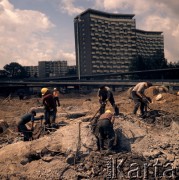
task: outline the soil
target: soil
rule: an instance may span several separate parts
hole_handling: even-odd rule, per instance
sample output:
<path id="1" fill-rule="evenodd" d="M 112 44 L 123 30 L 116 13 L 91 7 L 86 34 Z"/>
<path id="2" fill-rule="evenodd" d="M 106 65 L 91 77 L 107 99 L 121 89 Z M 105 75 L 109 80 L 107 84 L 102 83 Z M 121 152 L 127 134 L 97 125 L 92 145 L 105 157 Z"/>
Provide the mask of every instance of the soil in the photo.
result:
<path id="1" fill-rule="evenodd" d="M 79 94 L 75 93 L 60 95 L 60 107 L 58 107 L 58 112 L 56 122 L 61 126 L 57 129 L 44 132 L 39 123 L 36 124 L 36 139 L 25 143 L 17 130 L 17 123 L 24 114 L 28 112 L 31 107 L 37 107 L 41 105 L 41 98 L 37 97 L 31 97 L 20 101 L 18 97 L 8 98 L 1 98 L 0 103 L 0 118 L 8 123 L 9 127 L 4 132 L 0 134 L 0 179 L 113 179 L 127 179 L 131 178 L 138 179 L 146 178 L 150 179 L 154 179 L 159 176 L 164 178 L 169 177 L 175 179 L 179 178 L 179 96 L 165 91 L 156 93 L 155 88 L 149 88 L 145 93 L 152 98 L 152 103 L 150 103 L 146 118 L 142 119 L 132 114 L 134 103 L 130 98 L 128 91 L 118 92 L 114 92 L 114 97 L 117 105 L 120 111 L 120 116 L 115 119 L 114 127 L 116 134 L 116 146 L 115 153 L 110 154 L 105 150 L 100 152 L 96 150 L 96 141 L 95 137 L 90 130 L 90 122 L 99 108 L 99 103 L 95 92 L 88 94 Z M 154 171 L 154 168 L 149 170 L 147 176 L 144 168 L 145 164 L 151 164 L 153 168 L 157 163 L 162 165 L 157 175 Z M 162 98 L 157 101 L 156 97 L 158 93 L 162 93 Z M 106 109 L 114 110 L 108 102 Z M 137 166 L 142 171 L 136 170 Z M 42 133 L 38 135 L 40 129 Z"/>

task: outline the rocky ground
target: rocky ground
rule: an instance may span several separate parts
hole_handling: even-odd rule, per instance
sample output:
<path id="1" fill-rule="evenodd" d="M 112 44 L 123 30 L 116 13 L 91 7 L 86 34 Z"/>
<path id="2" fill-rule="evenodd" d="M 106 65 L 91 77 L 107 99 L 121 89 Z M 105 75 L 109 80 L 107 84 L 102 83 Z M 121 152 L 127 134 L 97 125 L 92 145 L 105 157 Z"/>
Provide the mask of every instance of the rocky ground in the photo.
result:
<path id="1" fill-rule="evenodd" d="M 27 142 L 23 142 L 21 137 L 16 130 L 16 125 L 22 115 L 28 112 L 31 107 L 37 107 L 41 105 L 41 99 L 37 97 L 32 97 L 21 101 L 16 97 L 10 98 L 1 98 L 0 105 L 0 119 L 8 123 L 9 126 L 6 130 L 6 125 L 2 125 L 4 129 L 0 136 L 0 179 L 53 179 L 140 179 L 153 179 L 158 178 L 175 179 L 179 178 L 179 96 L 166 90 L 161 87 L 154 88 L 152 87 L 145 92 L 152 98 L 152 102 L 149 106 L 147 117 L 142 119 L 131 114 L 134 105 L 132 101 L 129 97 L 129 91 L 119 92 L 114 93 L 115 99 L 120 111 L 120 116 L 116 118 L 114 126 L 116 134 L 115 146 L 116 150 L 115 154 L 110 154 L 105 151 L 100 152 L 96 150 L 96 139 L 92 132 L 90 122 L 99 108 L 98 100 L 96 97 L 96 92 L 86 95 L 80 94 L 75 94 L 61 95 L 61 106 L 58 108 L 57 121 L 59 128 L 45 131 L 38 122 L 34 131 L 34 136 L 35 140 Z M 112 109 L 109 103 L 106 108 Z"/>

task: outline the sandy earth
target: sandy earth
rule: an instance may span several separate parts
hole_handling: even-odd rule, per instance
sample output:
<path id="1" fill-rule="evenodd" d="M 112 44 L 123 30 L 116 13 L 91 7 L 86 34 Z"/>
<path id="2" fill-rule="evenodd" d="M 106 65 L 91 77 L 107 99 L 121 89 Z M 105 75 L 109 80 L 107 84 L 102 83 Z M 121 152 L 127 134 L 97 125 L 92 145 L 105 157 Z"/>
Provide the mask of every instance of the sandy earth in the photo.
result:
<path id="1" fill-rule="evenodd" d="M 96 96 L 96 92 L 86 95 L 80 94 L 68 94 L 60 96 L 61 105 L 58 109 L 57 119 L 57 123 L 63 122 L 65 125 L 56 130 L 45 135 L 41 135 L 40 138 L 29 142 L 23 142 L 22 139 L 16 131 L 16 125 L 22 115 L 28 112 L 31 107 L 37 106 L 41 105 L 41 99 L 36 97 L 32 97 L 28 99 L 20 101 L 16 96 L 9 100 L 1 97 L 0 105 L 0 119 L 4 120 L 9 124 L 9 128 L 5 132 L 0 134 L 0 179 L 103 179 L 107 178 L 126 179 L 132 178 L 137 179 L 141 179 L 147 176 L 146 179 L 153 179 L 157 177 L 169 177 L 175 179 L 179 178 L 179 96 L 166 92 L 162 93 L 162 98 L 157 102 L 153 87 L 145 92 L 153 99 L 150 105 L 149 116 L 143 120 L 131 114 L 134 105 L 127 91 L 114 93 L 115 100 L 120 110 L 120 116 L 116 118 L 114 126 L 116 133 L 116 144 L 117 150 L 115 154 L 110 155 L 105 152 L 100 152 L 96 151 L 96 139 L 91 130 L 90 121 L 99 108 L 98 98 Z M 162 167 L 157 175 L 152 168 L 148 172 L 148 177 L 143 167 L 144 163 L 148 163 L 154 167 L 158 162 Z M 117 167 L 117 163 L 124 162 L 120 167 L 124 170 L 114 172 L 114 166 Z M 136 170 L 132 173 L 133 170 L 140 166 L 141 170 L 139 177 Z M 111 104 L 107 104 L 107 108 L 112 110 Z M 116 164 L 112 161 L 117 158 Z M 37 123 L 37 130 L 40 125 Z"/>

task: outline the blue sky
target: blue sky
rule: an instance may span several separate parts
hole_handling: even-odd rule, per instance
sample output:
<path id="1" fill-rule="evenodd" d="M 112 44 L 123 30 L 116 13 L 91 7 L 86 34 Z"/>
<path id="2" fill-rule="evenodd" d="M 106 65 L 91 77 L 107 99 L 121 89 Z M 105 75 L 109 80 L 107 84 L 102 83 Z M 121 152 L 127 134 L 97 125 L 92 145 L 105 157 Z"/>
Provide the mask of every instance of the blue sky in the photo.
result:
<path id="1" fill-rule="evenodd" d="M 165 57 L 170 61 L 175 62 L 179 61 L 179 53 L 178 49 L 179 45 L 179 10 L 178 12 L 179 5 L 179 1 L 175 0 L 129 0 L 0 0 L 0 69 L 11 62 L 17 62 L 24 66 L 27 65 L 37 65 L 38 61 L 47 60 L 67 60 L 69 65 L 75 65 L 75 54 L 74 31 L 73 21 L 74 17 L 88 8 L 92 8 L 97 10 L 114 13 L 120 13 L 135 14 L 136 26 L 139 29 L 151 31 L 160 31 L 164 32 L 164 37 Z"/>

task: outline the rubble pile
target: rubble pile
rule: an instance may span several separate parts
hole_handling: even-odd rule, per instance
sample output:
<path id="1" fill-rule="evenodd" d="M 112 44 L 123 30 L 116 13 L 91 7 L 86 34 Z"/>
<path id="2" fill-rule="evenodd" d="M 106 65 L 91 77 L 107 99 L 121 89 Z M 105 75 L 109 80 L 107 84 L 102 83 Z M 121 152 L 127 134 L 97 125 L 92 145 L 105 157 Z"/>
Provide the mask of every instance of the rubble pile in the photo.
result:
<path id="1" fill-rule="evenodd" d="M 153 125 L 163 127 L 167 127 L 171 126 L 171 125 L 173 121 L 177 121 L 179 120 L 179 116 L 174 114 L 169 113 L 165 111 L 159 110 L 150 110 L 152 111 L 148 111 L 145 116 L 143 120 L 145 122 L 149 124 L 155 124 Z"/>
<path id="2" fill-rule="evenodd" d="M 142 167 L 143 165 L 146 161 L 144 158 L 134 154 L 128 152 L 122 153 L 117 153 L 114 155 L 109 155 L 105 152 L 102 152 L 102 153 L 92 151 L 84 160 L 76 166 L 76 170 L 78 175 L 78 177 L 90 179 L 102 179 L 113 178 L 128 177 L 128 173 L 130 170 L 130 168 L 131 164 L 136 163 L 137 165 Z M 143 173 L 142 171 L 139 173 Z"/>

